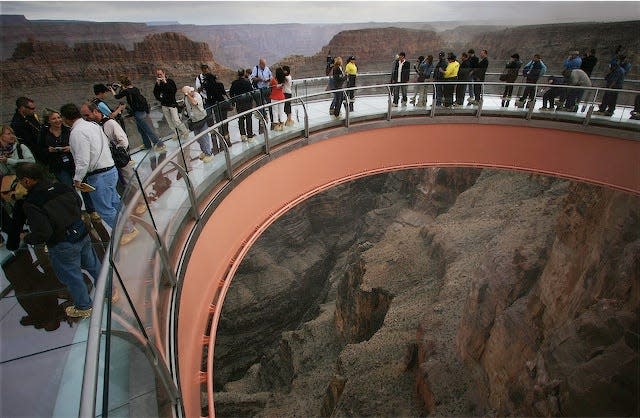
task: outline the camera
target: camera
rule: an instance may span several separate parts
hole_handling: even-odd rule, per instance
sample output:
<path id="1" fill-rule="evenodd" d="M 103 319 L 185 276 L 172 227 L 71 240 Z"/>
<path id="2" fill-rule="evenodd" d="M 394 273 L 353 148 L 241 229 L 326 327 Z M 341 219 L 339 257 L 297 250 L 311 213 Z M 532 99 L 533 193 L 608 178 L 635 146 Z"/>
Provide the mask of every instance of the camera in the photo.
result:
<path id="1" fill-rule="evenodd" d="M 115 90 L 120 89 L 122 85 L 116 82 L 109 82 L 111 83 L 106 83 L 107 87 L 109 87 Z"/>

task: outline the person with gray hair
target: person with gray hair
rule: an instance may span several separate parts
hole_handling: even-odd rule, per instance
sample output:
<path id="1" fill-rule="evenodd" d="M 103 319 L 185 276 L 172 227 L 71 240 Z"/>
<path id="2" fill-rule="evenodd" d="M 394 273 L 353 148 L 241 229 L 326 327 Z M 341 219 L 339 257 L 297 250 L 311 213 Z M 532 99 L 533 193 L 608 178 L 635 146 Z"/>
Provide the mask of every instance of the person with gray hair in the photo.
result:
<path id="1" fill-rule="evenodd" d="M 207 113 L 204 108 L 203 98 L 192 86 L 184 86 L 181 90 L 184 95 L 185 106 L 190 120 L 189 124 L 196 137 L 206 130 L 208 128 L 207 121 Z M 211 134 L 207 133 L 197 138 L 201 151 L 199 158 L 201 160 L 205 163 L 212 161 L 213 155 Z"/>

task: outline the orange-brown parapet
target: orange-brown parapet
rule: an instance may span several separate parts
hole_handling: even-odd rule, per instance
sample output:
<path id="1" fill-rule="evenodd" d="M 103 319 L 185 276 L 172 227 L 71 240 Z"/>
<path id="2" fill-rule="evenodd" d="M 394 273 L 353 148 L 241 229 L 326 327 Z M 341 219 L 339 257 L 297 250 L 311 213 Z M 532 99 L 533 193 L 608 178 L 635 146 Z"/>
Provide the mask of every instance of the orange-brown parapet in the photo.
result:
<path id="1" fill-rule="evenodd" d="M 435 166 L 462 166 L 487 167 L 522 170 L 596 183 L 640 195 L 640 142 L 562 130 L 514 126 L 469 124 L 419 124 L 360 131 L 317 142 L 283 155 L 255 171 L 232 190 L 211 215 L 195 245 L 183 280 L 178 321 L 178 345 L 180 381 L 186 417 L 200 416 L 200 384 L 203 380 L 200 373 L 203 338 L 210 313 L 209 307 L 214 308 L 208 355 L 209 416 L 214 416 L 213 401 L 213 348 L 215 344 L 215 331 L 225 295 L 235 271 L 251 245 L 266 228 L 291 207 L 319 192 L 342 182 L 372 174 L 401 169 Z"/>

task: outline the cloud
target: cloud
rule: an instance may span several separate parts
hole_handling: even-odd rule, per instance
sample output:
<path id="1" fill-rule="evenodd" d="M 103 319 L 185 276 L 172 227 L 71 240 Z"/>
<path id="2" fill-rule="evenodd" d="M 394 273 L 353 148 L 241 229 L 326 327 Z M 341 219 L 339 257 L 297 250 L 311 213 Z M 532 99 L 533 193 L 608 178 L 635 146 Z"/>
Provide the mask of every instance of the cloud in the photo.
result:
<path id="1" fill-rule="evenodd" d="M 21 14 L 32 20 L 82 20 L 108 22 L 178 22 L 184 24 L 212 25 L 231 24 L 316 23 L 392 22 L 463 21 L 467 23 L 498 23 L 505 24 L 550 23 L 566 21 L 584 21 L 631 20 L 640 18 L 640 7 L 637 1 L 606 2 L 598 1 L 577 2 L 573 1 L 556 2 L 551 1 L 363 1 L 354 0 L 350 1 L 200 1 L 111 1 L 97 2 L 75 1 L 49 2 L 15 1 L 1 1 L 0 6 L 1 14 Z"/>

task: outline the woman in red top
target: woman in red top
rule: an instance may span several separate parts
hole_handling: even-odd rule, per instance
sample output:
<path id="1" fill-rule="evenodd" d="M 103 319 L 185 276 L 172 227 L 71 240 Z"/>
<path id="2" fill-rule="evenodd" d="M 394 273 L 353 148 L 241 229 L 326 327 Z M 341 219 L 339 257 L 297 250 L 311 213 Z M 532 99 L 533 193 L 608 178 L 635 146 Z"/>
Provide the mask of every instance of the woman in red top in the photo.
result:
<path id="1" fill-rule="evenodd" d="M 278 102 L 273 106 L 274 112 L 273 121 L 274 125 L 273 130 L 278 131 L 282 131 L 286 117 L 284 109 L 285 102 L 283 102 L 285 98 L 284 93 L 285 74 L 282 68 L 278 67 L 275 72 L 275 77 L 271 79 L 270 83 L 271 91 L 270 97 L 272 102 Z"/>

